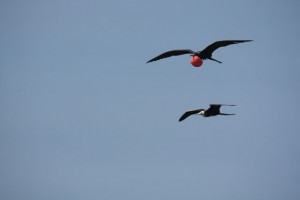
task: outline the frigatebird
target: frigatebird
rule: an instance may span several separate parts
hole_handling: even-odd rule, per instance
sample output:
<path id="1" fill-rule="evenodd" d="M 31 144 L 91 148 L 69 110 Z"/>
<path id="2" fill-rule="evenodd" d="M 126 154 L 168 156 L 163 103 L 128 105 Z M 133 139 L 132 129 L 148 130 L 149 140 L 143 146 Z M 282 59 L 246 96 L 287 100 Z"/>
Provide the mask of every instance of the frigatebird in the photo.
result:
<path id="1" fill-rule="evenodd" d="M 211 44 L 201 51 L 197 51 L 195 52 L 189 49 L 174 50 L 168 51 L 148 61 L 147 62 L 147 63 L 155 61 L 173 56 L 177 56 L 185 54 L 191 54 L 192 58 L 191 59 L 191 64 L 192 62 L 193 66 L 198 67 L 202 65 L 203 60 L 207 59 L 215 61 L 219 63 L 223 63 L 213 58 L 212 57 L 212 53 L 217 49 L 221 47 L 227 46 L 229 45 L 253 41 L 251 40 L 225 40 L 221 41 L 218 41 Z"/>
<path id="2" fill-rule="evenodd" d="M 203 109 L 198 109 L 185 112 L 180 118 L 179 121 L 182 121 L 188 117 L 192 115 L 202 115 L 204 117 L 209 117 L 219 115 L 236 115 L 234 114 L 229 114 L 221 113 L 220 111 L 220 107 L 223 106 L 234 106 L 236 105 L 219 104 L 210 104 L 210 106 L 207 110 Z"/>

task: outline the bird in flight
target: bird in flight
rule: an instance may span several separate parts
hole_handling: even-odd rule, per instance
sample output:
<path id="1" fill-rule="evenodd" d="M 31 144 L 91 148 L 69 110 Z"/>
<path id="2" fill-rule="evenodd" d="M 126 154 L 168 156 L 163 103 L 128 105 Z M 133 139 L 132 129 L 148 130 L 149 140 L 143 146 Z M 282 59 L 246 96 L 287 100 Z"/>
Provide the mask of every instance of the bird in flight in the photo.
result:
<path id="1" fill-rule="evenodd" d="M 179 121 L 182 121 L 188 117 L 192 115 L 202 115 L 204 117 L 209 117 L 219 115 L 236 115 L 234 114 L 229 114 L 221 113 L 220 111 L 220 107 L 223 106 L 234 106 L 236 105 L 219 104 L 210 104 L 210 106 L 207 110 L 203 109 L 198 109 L 185 112 L 180 118 Z"/>
<path id="2" fill-rule="evenodd" d="M 201 51 L 197 51 L 195 52 L 189 49 L 174 50 L 168 51 L 159 55 L 148 61 L 146 62 L 149 63 L 155 61 L 173 56 L 177 56 L 185 54 L 191 54 L 191 61 L 190 59 L 191 64 L 195 67 L 200 67 L 205 59 L 207 59 L 215 61 L 219 63 L 223 63 L 213 58 L 212 57 L 212 53 L 217 49 L 221 47 L 227 46 L 229 45 L 253 41 L 251 40 L 224 40 L 222 41 L 218 41 L 211 44 Z"/>

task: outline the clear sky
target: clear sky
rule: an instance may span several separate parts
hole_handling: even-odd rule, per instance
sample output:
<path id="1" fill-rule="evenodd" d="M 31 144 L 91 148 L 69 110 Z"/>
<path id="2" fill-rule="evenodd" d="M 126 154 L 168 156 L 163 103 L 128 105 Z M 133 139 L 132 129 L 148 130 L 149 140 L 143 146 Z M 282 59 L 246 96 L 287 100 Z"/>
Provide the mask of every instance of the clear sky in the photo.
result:
<path id="1" fill-rule="evenodd" d="M 26 200 L 100 200 L 201 200 L 267 200 L 300 200 L 300 144 L 299 104 L 300 100 L 300 36 L 300 2 L 295 0 L 202 1 L 164 0 L 141 1 L 137 0 L 27 0 L 0 0 L 0 199 L 11 200 L 21 199 Z M 214 58 L 221 60 L 222 64 L 206 60 L 201 68 L 195 68 L 190 64 L 188 55 L 170 58 L 147 64 L 145 62 L 163 52 L 174 49 L 187 49 L 200 50 L 215 41 L 226 39 L 253 39 L 253 42 L 234 45 L 218 49 L 214 54 Z M 186 110 L 208 107 L 211 103 L 237 104 L 235 107 L 221 107 L 222 112 L 237 114 L 233 116 L 220 116 L 208 118 L 194 115 L 182 122 L 177 121 Z"/>

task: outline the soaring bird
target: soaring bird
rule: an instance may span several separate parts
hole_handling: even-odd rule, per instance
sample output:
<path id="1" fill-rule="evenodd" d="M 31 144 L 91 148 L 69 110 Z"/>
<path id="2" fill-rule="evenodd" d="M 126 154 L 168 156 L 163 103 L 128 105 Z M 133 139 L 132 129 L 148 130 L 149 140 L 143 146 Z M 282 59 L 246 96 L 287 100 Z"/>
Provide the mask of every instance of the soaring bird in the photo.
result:
<path id="1" fill-rule="evenodd" d="M 155 61 L 173 56 L 177 56 L 185 54 L 191 54 L 191 64 L 195 67 L 200 67 L 205 59 L 207 59 L 215 61 L 219 63 L 223 63 L 213 58 L 212 57 L 212 53 L 217 49 L 221 47 L 227 46 L 229 45 L 253 41 L 251 40 L 224 40 L 222 41 L 218 41 L 211 44 L 201 51 L 197 51 L 195 52 L 189 49 L 174 50 L 168 51 L 148 61 L 147 63 Z"/>
<path id="2" fill-rule="evenodd" d="M 192 115 L 202 115 L 204 117 L 209 117 L 219 115 L 236 115 L 234 114 L 229 114 L 221 113 L 220 111 L 220 107 L 223 106 L 234 106 L 236 105 L 219 104 L 210 104 L 210 106 L 207 110 L 203 109 L 198 109 L 185 112 L 180 118 L 179 121 L 182 121 L 188 117 Z"/>

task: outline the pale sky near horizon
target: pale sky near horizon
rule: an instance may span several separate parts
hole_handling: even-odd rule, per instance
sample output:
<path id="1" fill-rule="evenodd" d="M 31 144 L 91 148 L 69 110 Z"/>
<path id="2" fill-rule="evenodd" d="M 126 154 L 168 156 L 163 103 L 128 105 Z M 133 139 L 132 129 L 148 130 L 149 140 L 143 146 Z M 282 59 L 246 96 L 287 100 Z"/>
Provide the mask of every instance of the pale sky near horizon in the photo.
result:
<path id="1" fill-rule="evenodd" d="M 300 99 L 300 62 L 299 58 L 300 46 L 300 2 L 292 0 L 238 1 L 172 1 L 155 0 L 151 1 L 91 0 L 16 1 L 1 0 L 0 5 L 0 143 L 0 199 L 45 200 L 87 199 L 124 200 L 198 200 L 202 199 L 255 200 L 296 200 L 300 199 L 300 145 L 299 103 Z M 216 50 L 212 55 L 223 64 L 205 60 L 201 68 L 195 68 L 190 64 L 188 55 L 174 57 L 146 64 L 148 60 L 166 51 L 174 49 L 185 49 L 200 50 L 215 41 L 228 39 L 250 39 L 254 42 L 233 45 Z M 181 122 L 177 120 L 187 110 L 208 107 L 210 103 L 236 104 L 236 107 L 221 107 L 222 112 L 237 114 L 233 116 L 220 116 L 208 118 L 192 116 Z"/>

